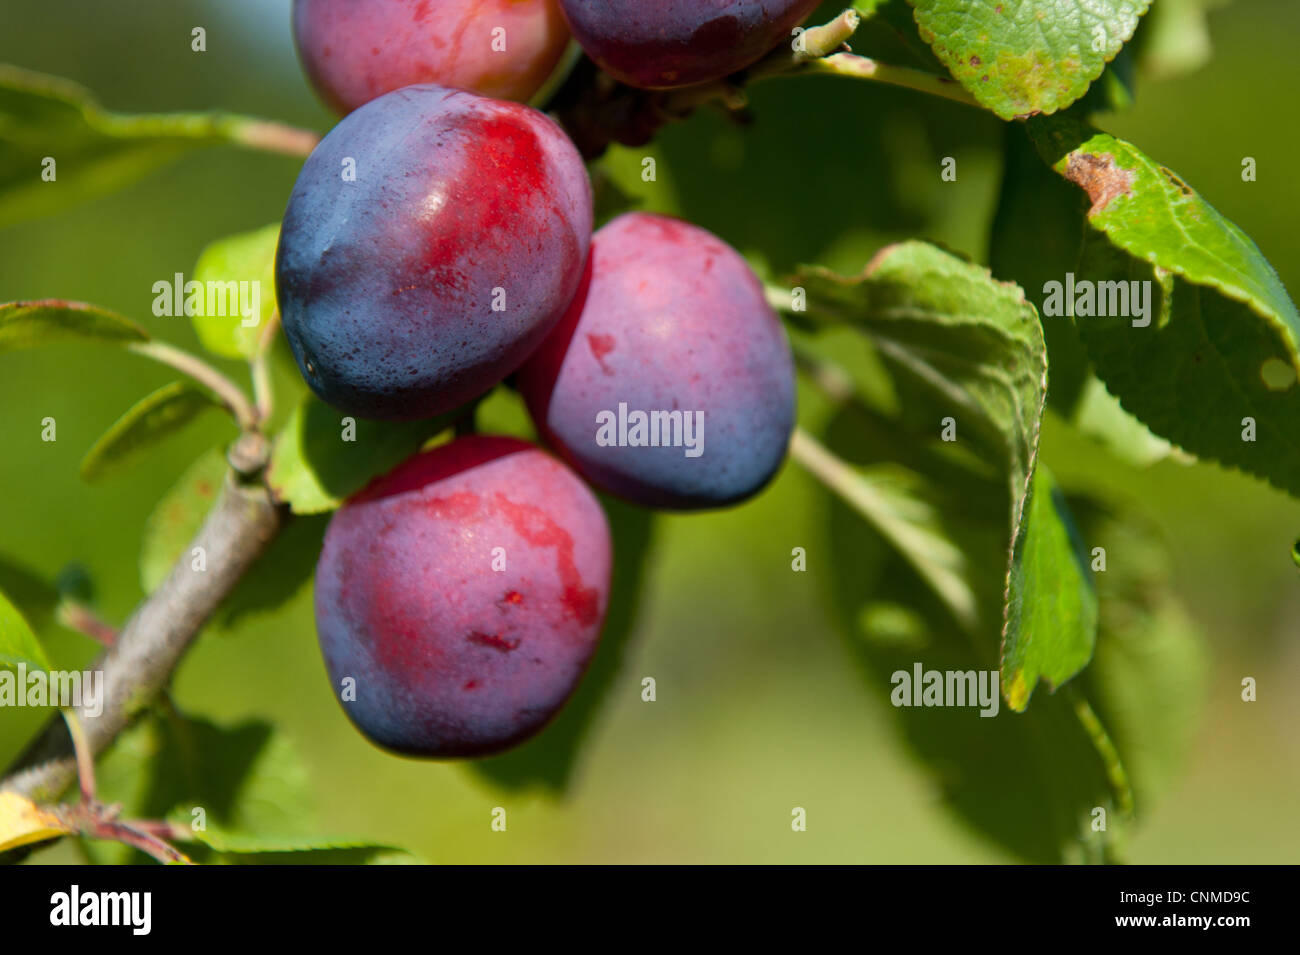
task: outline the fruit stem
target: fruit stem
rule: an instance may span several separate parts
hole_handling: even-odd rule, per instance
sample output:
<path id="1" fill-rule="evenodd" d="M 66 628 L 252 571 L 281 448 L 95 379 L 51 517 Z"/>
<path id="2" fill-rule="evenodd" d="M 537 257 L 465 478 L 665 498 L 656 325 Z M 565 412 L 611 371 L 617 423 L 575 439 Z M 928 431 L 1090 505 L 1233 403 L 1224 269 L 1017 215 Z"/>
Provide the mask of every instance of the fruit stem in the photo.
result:
<path id="1" fill-rule="evenodd" d="M 805 30 L 799 37 L 795 57 L 796 61 L 800 61 L 825 57 L 835 52 L 848 41 L 860 24 L 861 18 L 859 12 L 851 8 L 843 11 L 838 17 L 826 24 Z"/>
<path id="2" fill-rule="evenodd" d="M 829 56 L 804 62 L 796 73 L 828 74 L 875 81 L 929 94 L 967 105 L 982 108 L 976 99 L 958 83 L 949 77 L 909 68 L 880 63 L 870 58 L 848 53 L 837 53 Z"/>
<path id="3" fill-rule="evenodd" d="M 257 410 L 238 386 L 226 376 L 193 354 L 160 341 L 133 342 L 126 347 L 131 351 L 169 366 L 185 374 L 214 393 L 235 419 L 242 432 L 252 432 L 258 429 L 261 419 Z"/>
<path id="4" fill-rule="evenodd" d="M 237 117 L 228 117 L 221 120 L 226 133 L 232 141 L 247 147 L 264 151 L 302 158 L 309 156 L 321 139 L 315 132 L 275 122 Z"/>
<path id="5" fill-rule="evenodd" d="M 254 398 L 259 419 L 262 423 L 270 419 L 274 409 L 274 396 L 269 367 L 269 355 L 275 341 L 275 337 L 280 325 L 280 315 L 277 308 L 272 314 L 260 337 L 257 350 L 250 362 Z"/>

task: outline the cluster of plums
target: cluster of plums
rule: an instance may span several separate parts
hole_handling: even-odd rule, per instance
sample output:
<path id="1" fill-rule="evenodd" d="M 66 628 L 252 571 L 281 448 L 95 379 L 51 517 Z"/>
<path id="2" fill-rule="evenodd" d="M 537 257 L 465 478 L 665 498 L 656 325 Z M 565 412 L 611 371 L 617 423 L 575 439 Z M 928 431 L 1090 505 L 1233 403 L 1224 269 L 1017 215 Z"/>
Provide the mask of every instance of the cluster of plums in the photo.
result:
<path id="1" fill-rule="evenodd" d="M 396 752 L 433 757 L 478 756 L 508 748 L 538 731 L 572 695 L 596 647 L 610 596 L 610 529 L 591 485 L 646 507 L 688 510 L 732 505 L 758 492 L 780 467 L 794 421 L 794 372 L 787 338 L 755 275 L 736 251 L 698 226 L 654 214 L 624 213 L 593 234 L 592 191 L 583 162 L 563 130 L 547 116 L 515 101 L 532 96 L 556 66 L 572 32 L 588 55 L 622 82 L 654 88 L 705 82 L 744 68 L 777 44 L 817 3 L 804 0 L 295 0 L 293 25 L 301 59 L 323 99 L 346 115 L 307 159 L 289 200 L 276 256 L 277 295 L 285 333 L 305 380 L 319 397 L 345 414 L 381 419 L 429 419 L 475 400 L 511 375 L 540 433 L 562 460 L 516 438 L 467 435 L 420 453 L 348 500 L 331 520 L 316 574 L 316 618 L 323 655 L 335 687 L 352 686 L 344 710 L 369 739 Z"/>

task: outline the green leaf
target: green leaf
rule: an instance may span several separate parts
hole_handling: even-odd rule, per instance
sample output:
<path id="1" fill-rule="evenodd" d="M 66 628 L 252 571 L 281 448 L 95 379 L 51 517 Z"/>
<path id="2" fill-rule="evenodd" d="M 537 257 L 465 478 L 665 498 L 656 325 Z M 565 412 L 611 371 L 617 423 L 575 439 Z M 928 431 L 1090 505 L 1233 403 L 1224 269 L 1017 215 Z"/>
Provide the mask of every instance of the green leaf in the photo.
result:
<path id="1" fill-rule="evenodd" d="M 268 724 L 254 720 L 229 727 L 173 714 L 151 714 L 119 736 L 96 766 L 100 797 L 123 805 L 123 819 L 166 819 L 198 843 L 178 842 L 179 847 L 198 862 L 234 864 L 357 864 L 413 861 L 413 857 L 397 848 L 354 838 L 317 834 L 311 784 L 293 745 Z M 132 849 L 113 843 L 89 842 L 85 848 L 93 860 L 103 863 L 121 863 L 141 858 Z"/>
<path id="2" fill-rule="evenodd" d="M 1044 288 L 1078 268 L 1086 226 L 1084 213 L 1087 205 L 1078 189 L 1045 165 L 1019 123 L 1005 126 L 1006 159 L 997 213 L 990 229 L 990 263 L 994 275 L 1017 282 L 1039 311 L 1051 369 L 1047 402 L 1084 433 L 1127 462 L 1143 468 L 1169 455 L 1172 446 L 1126 412 L 1094 374 L 1080 335 L 1069 316 L 1043 314 Z"/>
<path id="3" fill-rule="evenodd" d="M 852 467 L 805 433 L 795 434 L 793 451 L 800 462 L 811 471 L 875 529 L 927 584 L 964 629 L 974 631 L 978 625 L 977 599 L 967 580 L 969 570 L 964 553 L 952 540 L 933 499 L 933 490 L 925 487 L 919 474 L 899 466 Z"/>
<path id="4" fill-rule="evenodd" d="M 1174 781 L 1190 751 L 1206 698 L 1208 670 L 1205 646 L 1192 618 L 1177 598 L 1168 543 L 1137 507 L 1112 508 L 1091 499 L 1070 499 L 1090 542 L 1106 549 L 1106 571 L 1095 575 L 1101 606 L 1100 631 L 1093 663 L 1079 680 L 1119 750 L 1133 790 L 1137 815 L 1143 816 Z"/>
<path id="5" fill-rule="evenodd" d="M 1073 110 L 1076 114 L 1087 114 L 1123 111 L 1132 108 L 1136 100 L 1137 69 L 1133 43 L 1130 43 L 1108 64 L 1099 78 L 1093 82 L 1085 95 L 1078 100 Z"/>
<path id="6" fill-rule="evenodd" d="M 1034 120 L 1029 127 L 1042 155 L 1058 173 L 1084 190 L 1091 202 L 1079 280 L 1149 283 L 1149 323 L 1138 327 L 1128 315 L 1077 315 L 1075 321 L 1099 376 L 1127 410 L 1157 433 L 1196 455 L 1239 468 L 1266 479 L 1294 495 L 1300 495 L 1300 388 L 1300 317 L 1279 278 L 1255 244 L 1170 171 L 1158 165 L 1127 143 L 1096 131 L 1069 116 Z M 1250 421 L 1254 423 L 1255 440 L 1248 439 Z"/>
<path id="7" fill-rule="evenodd" d="M 145 593 L 152 593 L 167 577 L 175 563 L 200 529 L 205 518 L 220 494 L 228 467 L 224 455 L 215 449 L 201 456 L 159 501 L 147 519 L 143 528 L 140 561 L 141 586 Z"/>
<path id="8" fill-rule="evenodd" d="M 1086 351 L 1069 317 L 1043 314 L 1041 289 L 1077 267 L 1085 229 L 1078 191 L 1045 166 L 1021 124 L 1008 124 L 1003 131 L 1005 160 L 997 211 L 989 230 L 990 268 L 997 278 L 1016 282 L 1038 308 L 1051 368 L 1048 403 L 1067 417 L 1072 414 L 1090 372 Z"/>
<path id="9" fill-rule="evenodd" d="M 80 469 L 83 479 L 93 481 L 130 460 L 139 453 L 180 430 L 206 410 L 220 407 L 219 403 L 206 391 L 184 381 L 177 381 L 164 386 L 144 398 L 117 420 L 84 457 Z"/>
<path id="10" fill-rule="evenodd" d="M 1131 37 L 1151 0 L 1056 0 L 1048 5 L 1032 0 L 911 0 L 921 35 L 952 74 L 981 104 L 1006 120 L 1064 109 L 1082 96 Z"/>
<path id="11" fill-rule="evenodd" d="M 168 819 L 192 825 L 200 819 L 208 829 L 289 843 L 310 838 L 315 826 L 312 792 L 307 773 L 291 743 L 270 725 L 256 720 L 225 727 L 202 719 L 150 714 L 119 736 L 97 763 L 98 794 L 105 802 L 123 804 L 122 818 Z M 87 845 L 92 857 L 101 862 L 126 862 L 134 851 L 115 844 L 98 842 Z"/>
<path id="12" fill-rule="evenodd" d="M 804 268 L 798 281 L 807 291 L 808 312 L 814 319 L 847 322 L 867 333 L 882 359 L 897 378 L 904 407 L 909 403 L 906 392 L 921 393 L 956 417 L 960 442 L 970 437 L 994 451 L 1004 463 L 1020 509 L 1036 451 L 1046 387 L 1046 354 L 1036 312 L 1017 286 L 992 280 L 988 271 L 924 242 L 910 241 L 883 248 L 858 277 L 844 278 L 817 267 Z M 930 424 L 936 438 L 942 424 L 937 418 Z"/>
<path id="13" fill-rule="evenodd" d="M 55 620 L 55 613 L 61 598 L 60 587 L 33 568 L 18 560 L 0 553 L 0 593 L 7 594 L 10 600 L 34 631 L 41 633 Z"/>
<path id="14" fill-rule="evenodd" d="M 4 593 L 0 592 L 0 668 L 15 670 L 19 664 L 24 664 L 28 670 L 48 670 L 49 666 L 41 646 L 27 622 Z"/>
<path id="15" fill-rule="evenodd" d="M 279 233 L 279 223 L 258 230 L 225 238 L 208 245 L 199 256 L 192 279 L 201 284 L 205 291 L 198 309 L 191 314 L 193 324 L 202 344 L 211 352 L 229 358 L 250 358 L 258 352 L 262 333 L 276 306 L 274 263 Z M 255 313 L 246 317 L 240 309 L 245 304 L 256 307 Z M 209 288 L 219 290 L 219 294 L 210 297 L 206 292 Z"/>
<path id="16" fill-rule="evenodd" d="M 194 832 L 194 839 L 215 852 L 211 859 L 195 854 L 196 860 L 210 864 L 313 865 L 411 864 L 420 861 L 409 852 L 393 846 L 345 838 L 319 835 L 289 839 L 225 832 L 210 826 L 207 830 Z M 189 819 L 181 819 L 181 824 L 189 824 Z"/>
<path id="17" fill-rule="evenodd" d="M 1186 616 L 1166 584 L 1167 551 L 1130 513 L 1101 520 L 1095 502 L 1071 498 L 1087 541 L 1107 547 L 1110 566 L 1096 577 L 1101 615 L 1093 663 L 1060 692 L 1039 695 L 1023 714 L 1004 706 L 993 716 L 978 715 L 987 706 L 897 706 L 891 709 L 905 738 L 926 769 L 933 785 L 954 812 L 1020 859 L 1043 863 L 1116 860 L 1136 793 L 1139 816 L 1177 768 L 1194 728 L 1202 690 L 1203 664 Z M 895 673 L 913 674 L 917 663 L 926 671 L 986 673 L 998 667 L 996 640 L 970 638 L 912 566 L 883 535 L 863 528 L 845 500 L 831 497 L 823 526 L 830 537 L 833 608 L 863 669 L 864 686 L 875 698 L 889 698 Z M 949 480 L 932 489 L 930 497 L 941 527 L 966 556 L 966 575 L 984 621 L 997 614 L 1002 598 L 1000 559 L 1004 543 L 988 512 L 991 501 L 979 484 Z M 842 411 L 847 427 L 831 422 L 836 454 L 855 458 L 856 414 Z M 1091 831 L 1095 808 L 1107 809 L 1107 832 Z"/>
<path id="18" fill-rule="evenodd" d="M 224 455 L 215 449 L 198 458 L 157 504 L 144 525 L 140 558 L 140 584 L 147 594 L 159 586 L 190 545 L 219 496 L 228 468 Z M 328 519 L 328 515 L 302 516 L 288 524 L 243 577 L 213 617 L 212 624 L 229 630 L 249 617 L 274 610 L 295 596 L 310 579 L 318 559 Z"/>
<path id="19" fill-rule="evenodd" d="M 288 503 L 295 514 L 316 514 L 333 510 L 372 479 L 388 471 L 420 449 L 426 441 L 446 430 L 462 412 L 458 410 L 433 419 L 413 422 L 382 422 L 346 416 L 310 395 L 298 405 L 276 441 L 268 474 L 269 483 L 278 500 Z"/>
<path id="20" fill-rule="evenodd" d="M 35 218 L 124 187 L 194 148 L 207 145 L 228 144 L 277 149 L 280 139 L 291 139 L 292 152 L 306 154 L 315 136 L 250 118 L 221 113 L 184 113 L 134 115 L 105 111 L 85 88 L 61 78 L 0 64 L 0 203 L 0 228 Z"/>
<path id="21" fill-rule="evenodd" d="M 980 717 L 980 706 L 907 707 L 889 708 L 908 744 L 925 767 L 930 783 L 950 809 L 1017 857 L 1046 864 L 1078 857 L 1089 810 L 1107 799 L 1108 781 L 1064 694 L 1042 695 L 1022 714 L 1000 705 L 995 716 Z M 1003 559 L 1005 552 L 1005 492 L 994 494 L 990 503 L 978 485 L 937 485 L 933 490 L 938 525 L 965 556 L 967 583 L 977 598 L 981 629 L 974 639 L 950 614 L 908 560 L 868 524 L 866 531 L 846 502 L 832 497 L 823 523 L 830 542 L 833 605 L 852 652 L 861 664 L 864 687 L 876 700 L 889 700 L 895 673 L 913 674 L 918 662 L 926 670 L 984 673 L 988 691 L 998 671 L 998 626 L 1003 594 Z M 997 705 L 1000 697 L 993 691 L 988 702 Z"/>
<path id="22" fill-rule="evenodd" d="M 884 364 L 895 375 L 905 415 L 927 417 L 935 435 L 945 419 L 955 421 L 958 443 L 970 438 L 994 457 L 1006 482 L 1010 505 L 1003 560 L 1006 599 L 998 618 L 1003 620 L 1003 690 L 1014 709 L 1024 709 L 1040 672 L 1055 685 L 1066 681 L 1087 663 L 1096 633 L 1096 600 L 1070 558 L 1068 520 L 1049 489 L 1040 495 L 1032 514 L 1026 502 L 1033 478 L 1046 390 L 1046 351 L 1036 313 L 1017 286 L 995 282 L 985 270 L 923 243 L 914 242 L 888 247 L 875 257 L 861 276 L 847 281 L 823 270 L 805 269 L 800 282 L 807 287 L 810 316 L 846 321 L 866 332 Z M 877 526 L 929 583 L 964 627 L 974 629 L 978 611 L 968 587 L 961 586 L 960 554 L 936 532 L 934 515 L 899 493 L 890 494 L 822 457 L 810 439 L 802 438 L 793 449 L 799 459 Z M 1026 608 L 1047 607 L 1047 597 L 1058 595 L 1071 614 L 1024 613 Z"/>
<path id="23" fill-rule="evenodd" d="M 1024 532 L 1018 537 L 1012 562 L 1009 595 L 1001 658 L 1003 692 L 1011 708 L 1023 712 L 1040 678 L 1057 687 L 1085 668 L 1092 656 L 1098 623 L 1098 601 L 1086 552 L 1063 496 L 1049 470 L 1040 463 L 1035 472 L 1027 506 Z"/>
<path id="24" fill-rule="evenodd" d="M 1091 374 L 1086 381 L 1071 420 L 1080 433 L 1094 440 L 1127 464 L 1140 468 L 1148 467 L 1171 456 L 1176 451 L 1169 442 L 1152 433 L 1147 427 L 1123 409 L 1118 400 L 1107 391 L 1105 385 Z M 1193 460 L 1184 454 L 1183 460 Z"/>
<path id="25" fill-rule="evenodd" d="M 149 334 L 145 330 L 128 319 L 108 310 L 90 304 L 51 299 L 35 301 L 22 301 L 0 304 L 0 352 L 11 351 L 64 342 L 88 341 L 122 345 L 149 340 Z"/>

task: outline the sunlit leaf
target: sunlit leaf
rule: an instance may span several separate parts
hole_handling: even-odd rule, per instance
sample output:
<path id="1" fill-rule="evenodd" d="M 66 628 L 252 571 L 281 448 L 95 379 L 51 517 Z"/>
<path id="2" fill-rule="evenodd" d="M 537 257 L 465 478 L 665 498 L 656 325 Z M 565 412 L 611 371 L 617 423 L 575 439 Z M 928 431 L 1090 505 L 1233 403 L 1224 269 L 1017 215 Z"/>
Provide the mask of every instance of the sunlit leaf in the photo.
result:
<path id="1" fill-rule="evenodd" d="M 911 0 L 921 35 L 956 79 L 986 107 L 1005 120 L 1063 109 L 1083 95 L 1136 30 L 1140 17 L 1147 11 L 1151 0 L 1059 0 L 1046 4 L 1032 0 Z"/>
<path id="2" fill-rule="evenodd" d="M 1059 174 L 1083 190 L 1091 204 L 1086 219 L 1090 227 L 1075 282 L 1077 288 L 1106 290 L 1106 307 L 1088 307 L 1086 299 L 1066 302 L 1099 376 L 1124 407 L 1156 433 L 1201 458 L 1213 459 L 1264 478 L 1294 495 L 1300 495 L 1300 316 L 1281 282 L 1254 242 L 1169 170 L 1152 161 L 1133 146 L 1066 116 L 1034 120 L 1029 126 L 1042 155 Z"/>
<path id="3" fill-rule="evenodd" d="M 323 513 L 337 508 L 344 499 L 364 487 L 372 478 L 387 472 L 420 449 L 426 441 L 449 428 L 459 411 L 428 420 L 409 422 L 383 422 L 347 416 L 309 395 L 298 405 L 276 441 L 268 476 L 273 492 L 297 514 Z"/>
<path id="4" fill-rule="evenodd" d="M 49 666 L 39 642 L 27 622 L 4 594 L 0 592 L 0 668 L 13 669 L 22 664 L 29 670 L 48 670 Z"/>
<path id="5" fill-rule="evenodd" d="M 228 144 L 307 155 L 316 136 L 256 119 L 223 113 L 177 113 L 141 115 L 115 113 L 102 109 L 88 90 L 68 80 L 0 63 L 0 228 L 42 216 L 119 189 L 200 146 Z"/>
<path id="6" fill-rule="evenodd" d="M 84 341 L 122 345 L 149 340 L 145 330 L 128 319 L 109 310 L 85 303 L 60 300 L 41 300 L 0 303 L 0 352 L 24 349 L 50 344 Z"/>
<path id="7" fill-rule="evenodd" d="M 229 358 L 249 358 L 257 353 L 266 324 L 276 309 L 274 263 L 280 225 L 274 224 L 261 229 L 225 238 L 208 245 L 200 255 L 191 280 L 199 284 L 202 305 L 191 313 L 191 319 L 202 344 L 211 352 Z"/>

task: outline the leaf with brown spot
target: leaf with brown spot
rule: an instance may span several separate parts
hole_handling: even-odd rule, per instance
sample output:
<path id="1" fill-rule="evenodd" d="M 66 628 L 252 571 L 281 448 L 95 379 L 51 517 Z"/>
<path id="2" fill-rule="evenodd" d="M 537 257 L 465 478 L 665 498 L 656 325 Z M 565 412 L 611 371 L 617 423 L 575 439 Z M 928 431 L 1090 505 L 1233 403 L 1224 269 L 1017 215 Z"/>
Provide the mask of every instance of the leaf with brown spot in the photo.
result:
<path id="1" fill-rule="evenodd" d="M 1070 116 L 1032 119 L 1026 126 L 1043 159 L 1061 176 L 1079 186 L 1091 200 L 1082 260 L 1075 281 L 1141 283 L 1123 287 L 1151 290 L 1147 315 L 1080 316 L 1073 320 L 1106 389 L 1150 429 L 1192 453 L 1257 475 L 1294 495 L 1300 494 L 1300 313 L 1258 246 L 1175 174 L 1128 143 L 1097 130 Z M 1247 418 L 1254 421 L 1255 440 L 1242 438 Z"/>
<path id="2" fill-rule="evenodd" d="M 1135 175 L 1130 171 L 1119 168 L 1111 156 L 1099 156 L 1086 153 L 1071 153 L 1064 174 L 1066 178 L 1085 190 L 1093 203 L 1087 214 L 1092 217 L 1104 210 L 1116 196 L 1129 195 Z"/>
<path id="3" fill-rule="evenodd" d="M 1133 35 L 1140 20 L 1150 6 L 1150 0 L 1056 0 L 1049 4 L 1036 0 L 910 0 L 920 34 L 951 73 L 984 106 L 1006 120 L 1061 111 L 1083 96 Z"/>

